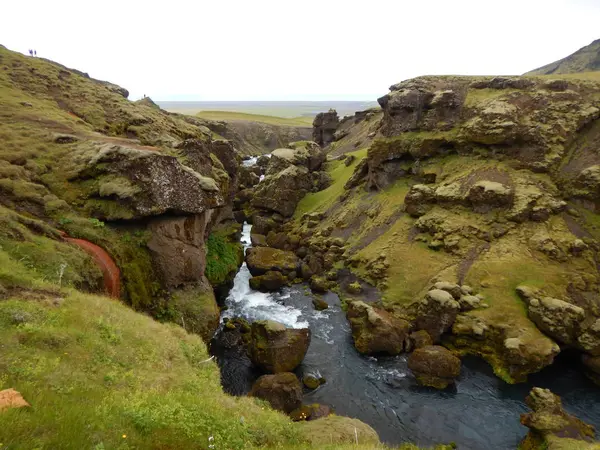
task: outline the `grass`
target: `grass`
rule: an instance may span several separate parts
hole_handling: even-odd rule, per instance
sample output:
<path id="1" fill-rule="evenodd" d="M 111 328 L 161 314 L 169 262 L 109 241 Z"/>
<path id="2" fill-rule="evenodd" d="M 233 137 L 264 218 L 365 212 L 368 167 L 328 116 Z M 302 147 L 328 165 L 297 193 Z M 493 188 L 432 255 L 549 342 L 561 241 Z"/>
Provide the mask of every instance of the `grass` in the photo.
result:
<path id="1" fill-rule="evenodd" d="M 329 187 L 319 192 L 307 194 L 299 203 L 296 209 L 294 217 L 297 219 L 306 213 L 323 212 L 333 205 L 339 197 L 344 191 L 344 185 L 352 175 L 356 166 L 367 154 L 367 149 L 362 149 L 347 154 L 354 155 L 355 159 L 352 164 L 346 166 L 343 161 L 336 160 L 326 163 L 325 169 L 332 178 L 333 182 Z"/>
<path id="2" fill-rule="evenodd" d="M 196 116 L 204 119 L 211 120 L 236 121 L 240 121 L 259 122 L 274 125 L 297 127 L 312 127 L 312 124 L 314 117 L 304 116 L 290 118 L 268 115 L 229 111 L 217 111 L 209 110 L 196 113 Z"/>
<path id="3" fill-rule="evenodd" d="M 243 260 L 243 250 L 238 240 L 235 240 L 235 233 L 232 239 L 231 233 L 217 231 L 210 234 L 206 243 L 207 247 L 206 264 L 205 274 L 212 286 L 220 286 L 227 282 L 232 280 Z"/>

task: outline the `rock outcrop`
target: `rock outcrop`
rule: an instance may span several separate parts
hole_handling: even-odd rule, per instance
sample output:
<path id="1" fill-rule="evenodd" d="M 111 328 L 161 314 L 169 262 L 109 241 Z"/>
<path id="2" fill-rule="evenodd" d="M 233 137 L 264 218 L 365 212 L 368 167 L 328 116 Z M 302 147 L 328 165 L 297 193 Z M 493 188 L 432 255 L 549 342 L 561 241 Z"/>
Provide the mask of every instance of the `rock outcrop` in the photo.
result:
<path id="1" fill-rule="evenodd" d="M 254 322 L 252 325 L 249 347 L 249 352 L 252 362 L 263 370 L 270 373 L 289 372 L 294 370 L 302 361 L 309 347 L 311 334 L 309 329 L 296 329 L 286 328 L 283 324 L 268 320 Z"/>
<path id="2" fill-rule="evenodd" d="M 450 351 L 443 347 L 435 345 L 431 345 L 418 348 L 411 354 L 408 360 L 408 366 L 415 376 L 420 385 L 433 387 L 439 389 L 444 389 L 453 382 L 460 374 L 460 370 L 461 366 L 460 359 L 453 355 Z"/>
<path id="3" fill-rule="evenodd" d="M 302 387 L 297 377 L 293 373 L 287 372 L 283 372 L 270 375 L 263 375 L 255 382 L 249 395 L 255 397 L 262 399 L 268 402 L 272 408 L 286 413 L 290 413 L 300 407 L 302 400 Z"/>
<path id="4" fill-rule="evenodd" d="M 521 443 L 520 448 L 527 450 L 532 450 L 540 448 L 557 449 L 565 448 L 590 449 L 598 447 L 589 445 L 594 441 L 595 432 L 594 427 L 585 423 L 564 411 L 560 398 L 549 390 L 536 387 L 532 389 L 526 400 L 527 405 L 531 408 L 532 412 L 521 415 L 521 423 L 530 429 L 529 433 Z"/>
<path id="5" fill-rule="evenodd" d="M 288 217 L 292 216 L 298 203 L 306 194 L 312 190 L 312 182 L 307 168 L 291 165 L 282 171 L 267 177 L 257 187 L 251 202 L 252 206 Z"/>
<path id="6" fill-rule="evenodd" d="M 384 310 L 378 309 L 361 301 L 355 301 L 348 304 L 347 318 L 350 322 L 355 346 L 358 351 L 364 354 L 381 354 L 396 355 L 404 351 L 409 331 L 409 324 L 406 320 L 399 319 Z"/>
<path id="7" fill-rule="evenodd" d="M 334 141 L 334 135 L 339 123 L 339 118 L 337 112 L 331 108 L 328 112 L 322 112 L 317 114 L 313 122 L 313 141 L 314 141 L 321 146 L 324 147 Z"/>
<path id="8" fill-rule="evenodd" d="M 246 254 L 246 260 L 249 270 L 253 276 L 258 276 L 263 275 L 270 271 L 276 271 L 285 274 L 289 274 L 296 271 L 299 265 L 299 261 L 296 255 L 291 252 L 268 247 L 256 247 L 247 249 Z"/>

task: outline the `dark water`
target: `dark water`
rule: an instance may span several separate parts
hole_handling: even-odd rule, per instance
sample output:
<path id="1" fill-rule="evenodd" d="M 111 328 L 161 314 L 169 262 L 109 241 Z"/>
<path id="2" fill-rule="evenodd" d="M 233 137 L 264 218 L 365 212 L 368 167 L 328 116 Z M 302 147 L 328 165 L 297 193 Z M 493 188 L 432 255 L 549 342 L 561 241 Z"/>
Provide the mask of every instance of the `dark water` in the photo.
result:
<path id="1" fill-rule="evenodd" d="M 241 316 L 252 320 L 270 318 L 295 327 L 309 326 L 312 332 L 311 344 L 304 362 L 297 370 L 298 375 L 309 372 L 318 372 L 327 379 L 327 383 L 315 391 L 306 391 L 305 403 L 322 403 L 332 406 L 337 414 L 358 418 L 372 426 L 383 441 L 392 444 L 411 442 L 424 446 L 440 443 L 455 442 L 460 449 L 515 449 L 528 430 L 519 423 L 519 415 L 528 410 L 523 400 L 533 386 L 546 387 L 561 396 L 566 410 L 600 429 L 600 389 L 584 377 L 580 370 L 578 360 L 568 356 L 559 358 L 554 365 L 530 377 L 529 383 L 509 386 L 495 377 L 487 363 L 474 358 L 464 358 L 461 376 L 453 389 L 442 391 L 419 387 L 407 368 L 406 356 L 373 358 L 361 356 L 354 348 L 349 326 L 335 293 L 324 296 L 331 308 L 321 312 L 314 311 L 311 297 L 302 286 L 291 287 L 278 294 L 263 294 L 249 290 L 247 269 L 243 266 L 227 301 L 229 307 L 226 316 Z M 254 369 L 245 355 L 223 348 L 216 339 L 212 347 L 221 368 L 224 389 L 235 395 L 245 395 L 260 373 Z M 248 238 L 250 227 L 245 227 L 243 240 Z"/>

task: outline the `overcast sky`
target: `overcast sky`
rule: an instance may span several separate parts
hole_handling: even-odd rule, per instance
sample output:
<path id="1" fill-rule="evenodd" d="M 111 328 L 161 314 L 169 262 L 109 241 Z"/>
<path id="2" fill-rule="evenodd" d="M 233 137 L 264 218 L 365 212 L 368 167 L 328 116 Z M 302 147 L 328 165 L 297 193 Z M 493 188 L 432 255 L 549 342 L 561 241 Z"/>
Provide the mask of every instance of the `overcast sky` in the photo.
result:
<path id="1" fill-rule="evenodd" d="M 114 82 L 130 90 L 132 99 L 147 95 L 156 100 L 372 100 L 385 93 L 390 85 L 405 79 L 426 74 L 519 74 L 564 57 L 600 37 L 600 0 L 390 0 L 305 0 L 301 1 L 275 0 L 118 1 L 52 0 L 30 1 L 4 0 L 1 10 L 0 44 L 24 53 L 34 47 L 39 55 L 87 72 L 93 77 Z"/>

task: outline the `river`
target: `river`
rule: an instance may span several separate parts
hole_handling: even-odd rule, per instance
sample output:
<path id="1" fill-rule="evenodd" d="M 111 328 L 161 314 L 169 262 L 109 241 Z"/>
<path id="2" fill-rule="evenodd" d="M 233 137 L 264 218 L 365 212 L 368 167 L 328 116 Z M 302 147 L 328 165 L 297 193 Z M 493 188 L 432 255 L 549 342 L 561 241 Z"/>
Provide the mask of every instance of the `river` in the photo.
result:
<path id="1" fill-rule="evenodd" d="M 530 377 L 529 383 L 509 385 L 496 378 L 487 363 L 475 358 L 464 358 L 461 375 L 453 388 L 442 391 L 418 386 L 407 367 L 407 355 L 374 358 L 360 355 L 354 348 L 349 325 L 341 308 L 339 298 L 334 293 L 323 296 L 330 306 L 328 310 L 314 311 L 311 296 L 304 285 L 298 285 L 270 294 L 253 291 L 249 286 L 250 274 L 244 262 L 236 277 L 226 302 L 227 308 L 222 317 L 243 317 L 249 320 L 272 319 L 294 328 L 309 327 L 312 333 L 312 339 L 306 358 L 296 372 L 300 376 L 308 372 L 321 374 L 328 382 L 315 391 L 306 391 L 304 403 L 322 403 L 332 406 L 337 414 L 355 417 L 371 425 L 379 434 L 382 441 L 394 445 L 409 441 L 422 446 L 453 442 L 462 450 L 494 450 L 515 449 L 528 430 L 519 423 L 519 415 L 529 410 L 523 400 L 533 386 L 546 387 L 561 396 L 566 410 L 600 429 L 600 389 L 582 374 L 578 361 L 568 355 L 559 357 L 554 365 Z M 260 375 L 244 354 L 220 346 L 218 333 L 211 346 L 221 369 L 223 388 L 232 395 L 246 395 L 254 382 Z M 250 225 L 244 224 L 242 239 L 245 249 L 250 246 Z"/>

